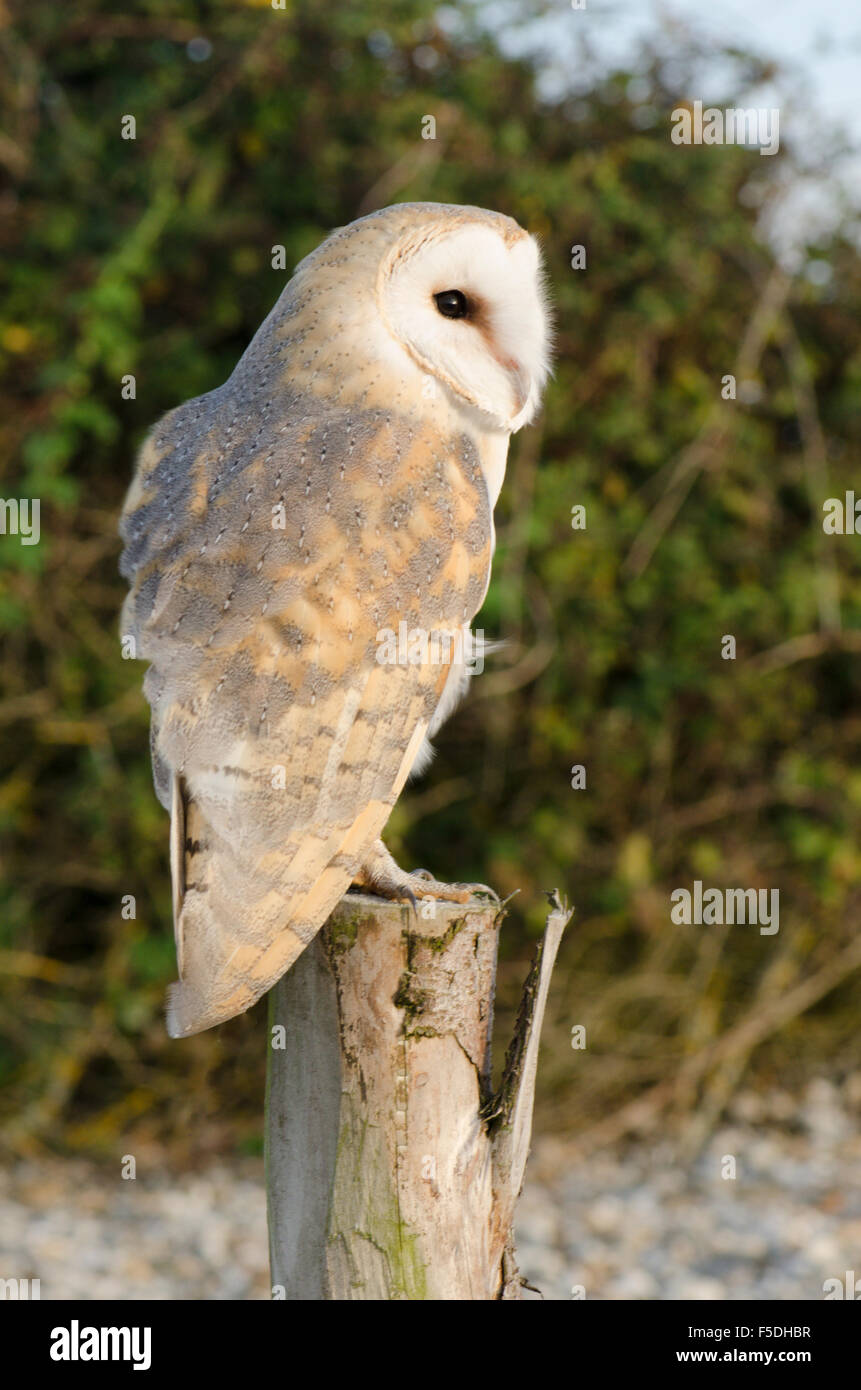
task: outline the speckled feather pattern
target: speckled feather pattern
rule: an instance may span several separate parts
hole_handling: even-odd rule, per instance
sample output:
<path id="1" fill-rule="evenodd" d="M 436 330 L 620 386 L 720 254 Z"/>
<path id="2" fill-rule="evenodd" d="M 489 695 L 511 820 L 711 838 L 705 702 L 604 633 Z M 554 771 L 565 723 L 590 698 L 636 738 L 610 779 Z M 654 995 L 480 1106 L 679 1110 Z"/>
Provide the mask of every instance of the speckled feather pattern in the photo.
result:
<path id="1" fill-rule="evenodd" d="M 225 385 L 168 413 L 145 443 L 124 511 L 122 572 L 131 583 L 121 625 L 149 665 L 144 688 L 152 708 L 152 754 L 158 799 L 181 820 L 174 866 L 180 980 L 169 1004 L 169 1028 L 176 1035 L 196 1032 L 246 1009 L 288 969 L 342 896 L 391 812 L 441 699 L 449 668 L 438 665 L 379 665 L 377 633 L 398 626 L 453 630 L 472 620 L 486 593 L 492 549 L 492 516 L 482 463 L 486 440 L 456 412 L 427 405 L 419 391 L 420 373 L 401 372 L 365 329 L 373 317 L 379 265 L 398 238 L 436 236 L 438 221 L 486 219 L 505 236 L 524 235 L 510 220 L 480 210 L 406 204 L 339 230 L 300 266 Z"/>

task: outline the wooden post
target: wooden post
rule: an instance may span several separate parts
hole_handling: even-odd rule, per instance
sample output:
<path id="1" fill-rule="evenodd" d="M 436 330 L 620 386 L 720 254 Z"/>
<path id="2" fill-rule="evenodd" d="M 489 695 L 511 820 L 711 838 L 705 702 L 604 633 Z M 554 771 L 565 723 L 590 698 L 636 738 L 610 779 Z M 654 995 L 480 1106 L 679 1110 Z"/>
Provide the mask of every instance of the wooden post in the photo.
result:
<path id="1" fill-rule="evenodd" d="M 504 911 L 497 902 L 476 895 L 465 905 L 436 902 L 431 917 L 366 894 L 347 894 L 308 949 L 271 992 L 267 1083 L 266 1166 L 273 1297 L 294 1300 L 486 1300 L 519 1298 L 521 1285 L 514 1257 L 512 1222 L 529 1146 L 540 1028 L 554 959 L 570 913 L 553 893 L 546 931 L 527 981 L 499 1092 L 491 1092 L 490 1047 L 499 926 Z"/>

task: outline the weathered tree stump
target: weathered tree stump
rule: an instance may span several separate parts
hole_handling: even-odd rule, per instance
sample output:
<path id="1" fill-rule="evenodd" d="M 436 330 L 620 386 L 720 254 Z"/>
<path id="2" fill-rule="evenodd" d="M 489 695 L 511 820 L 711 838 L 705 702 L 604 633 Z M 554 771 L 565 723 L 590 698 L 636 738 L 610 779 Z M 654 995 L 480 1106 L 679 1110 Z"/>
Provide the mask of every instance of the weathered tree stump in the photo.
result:
<path id="1" fill-rule="evenodd" d="M 465 905 L 436 902 L 431 917 L 369 895 L 348 893 L 310 946 L 270 993 L 270 1043 L 267 1082 L 266 1162 L 273 1297 L 295 1300 L 394 1299 L 518 1299 L 521 1286 L 514 1259 L 512 1221 L 529 1147 L 539 1035 L 549 981 L 561 934 L 570 916 L 554 893 L 544 938 L 529 976 L 499 1092 L 491 1091 L 490 1049 L 499 926 L 503 911 L 497 902 L 476 895 Z"/>

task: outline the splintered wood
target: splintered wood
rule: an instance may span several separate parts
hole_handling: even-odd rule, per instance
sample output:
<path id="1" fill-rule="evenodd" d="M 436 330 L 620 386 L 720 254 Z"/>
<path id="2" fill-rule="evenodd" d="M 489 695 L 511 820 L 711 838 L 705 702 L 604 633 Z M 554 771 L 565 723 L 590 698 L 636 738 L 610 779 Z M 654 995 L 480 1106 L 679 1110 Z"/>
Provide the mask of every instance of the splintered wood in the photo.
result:
<path id="1" fill-rule="evenodd" d="M 474 895 L 466 905 L 435 902 L 432 917 L 372 896 L 349 893 L 299 960 L 271 991 L 266 1134 L 267 1181 L 273 1297 L 291 1300 L 488 1300 L 520 1298 L 511 1224 L 529 1149 L 539 1038 L 549 982 L 561 934 L 571 914 L 553 893 L 544 937 L 526 984 L 499 1091 L 491 1090 L 490 1051 L 498 939 L 502 911 L 496 901 Z"/>

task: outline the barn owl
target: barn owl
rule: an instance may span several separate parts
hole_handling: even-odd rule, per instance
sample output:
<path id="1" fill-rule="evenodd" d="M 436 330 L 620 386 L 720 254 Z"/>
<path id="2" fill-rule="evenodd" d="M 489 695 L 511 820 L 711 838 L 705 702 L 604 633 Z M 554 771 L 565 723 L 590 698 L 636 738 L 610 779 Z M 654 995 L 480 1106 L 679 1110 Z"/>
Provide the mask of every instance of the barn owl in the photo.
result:
<path id="1" fill-rule="evenodd" d="M 172 1037 L 194 1034 L 246 1010 L 292 965 L 351 884 L 399 900 L 468 898 L 465 889 L 401 870 L 379 837 L 407 778 L 429 761 L 429 740 L 463 694 L 470 674 L 463 644 L 439 641 L 424 660 L 380 660 L 381 632 L 467 633 L 487 591 L 494 540 L 493 511 L 503 480 L 509 436 L 534 417 L 548 369 L 548 320 L 537 242 L 509 217 L 473 207 L 402 203 L 335 230 L 297 269 L 225 384 L 167 414 L 145 441 L 123 510 L 121 571 L 130 583 L 121 630 L 149 665 L 143 688 L 152 708 L 151 749 L 157 795 L 171 816 L 171 874 L 179 981 L 168 989 L 167 1026 Z"/>

